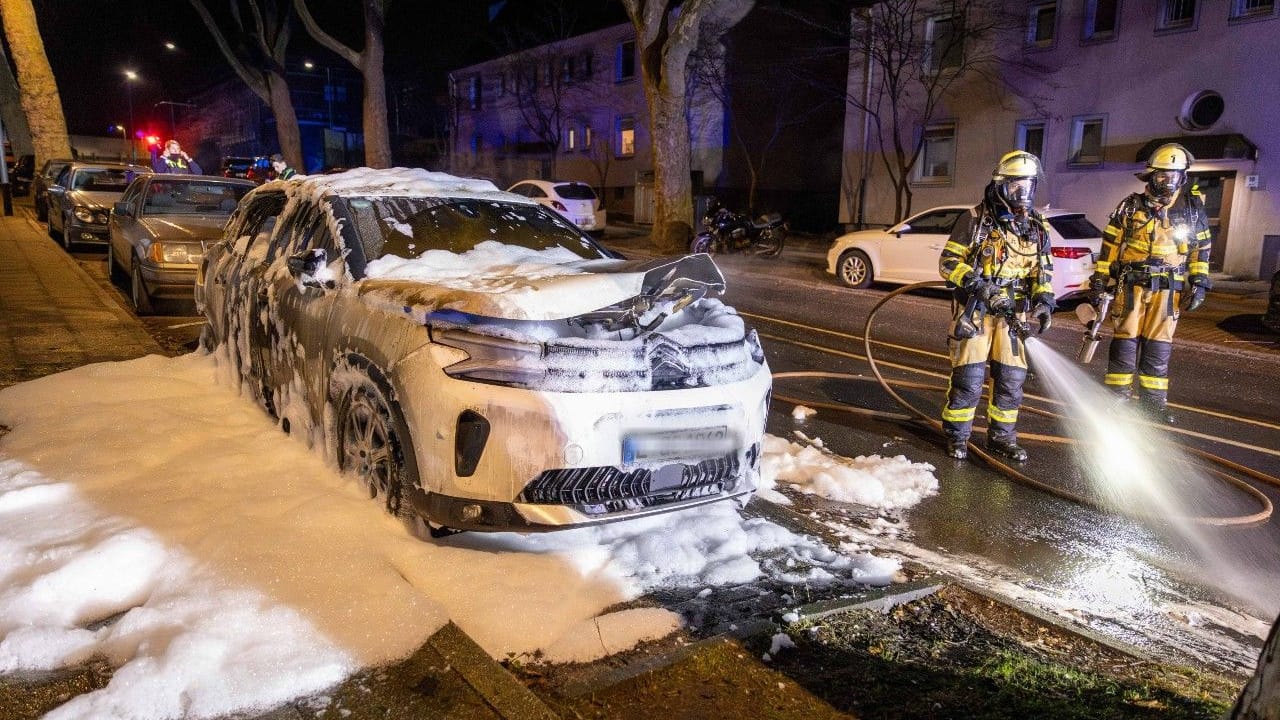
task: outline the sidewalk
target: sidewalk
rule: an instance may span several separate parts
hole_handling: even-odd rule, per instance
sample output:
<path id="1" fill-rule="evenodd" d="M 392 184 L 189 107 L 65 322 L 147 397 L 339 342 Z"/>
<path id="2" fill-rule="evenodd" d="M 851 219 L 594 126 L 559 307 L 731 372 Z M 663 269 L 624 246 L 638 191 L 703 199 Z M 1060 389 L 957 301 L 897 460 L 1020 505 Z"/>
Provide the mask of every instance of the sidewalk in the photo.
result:
<path id="1" fill-rule="evenodd" d="M 1214 287 L 1202 307 L 1193 312 L 1183 313 L 1179 321 L 1175 343 L 1193 343 L 1238 352 L 1280 357 L 1280 334 L 1268 332 L 1259 321 L 1267 308 L 1269 281 L 1238 281 L 1222 274 L 1213 277 Z M 835 277 L 826 272 L 826 254 L 832 241 L 829 236 L 792 235 L 788 237 L 784 252 L 777 258 L 764 258 L 740 254 L 716 255 L 716 262 L 728 276 L 737 273 L 767 277 L 777 281 L 838 285 Z M 603 241 L 605 245 L 628 256 L 651 256 L 660 254 L 652 244 L 647 226 L 629 225 L 612 225 Z M 1082 328 L 1071 311 L 1061 310 L 1055 314 L 1055 324 Z M 886 288 L 891 286 L 878 284 L 875 288 Z"/>

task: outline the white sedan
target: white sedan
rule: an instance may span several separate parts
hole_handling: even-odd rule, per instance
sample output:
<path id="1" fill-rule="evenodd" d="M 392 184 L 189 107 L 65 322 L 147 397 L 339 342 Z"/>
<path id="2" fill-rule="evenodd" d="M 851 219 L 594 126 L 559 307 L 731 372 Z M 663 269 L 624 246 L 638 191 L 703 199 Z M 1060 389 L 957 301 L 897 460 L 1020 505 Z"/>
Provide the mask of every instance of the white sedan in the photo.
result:
<path id="1" fill-rule="evenodd" d="M 928 209 L 884 230 L 862 230 L 842 235 L 834 241 L 828 253 L 827 270 L 847 287 L 867 288 L 873 281 L 900 284 L 905 284 L 938 279 L 938 258 L 957 219 L 972 206 L 955 205 Z M 1046 209 L 1041 212 L 1048 219 L 1053 260 L 1053 285 L 1056 297 L 1061 299 L 1085 292 L 1102 242 L 1102 232 L 1081 213 L 1058 209 Z"/>
<path id="2" fill-rule="evenodd" d="M 594 190 L 590 185 L 580 182 L 566 182 L 542 180 L 524 180 L 513 185 L 508 192 L 523 196 L 554 210 L 583 230 L 598 234 L 604 231 L 606 224 L 606 211 Z"/>

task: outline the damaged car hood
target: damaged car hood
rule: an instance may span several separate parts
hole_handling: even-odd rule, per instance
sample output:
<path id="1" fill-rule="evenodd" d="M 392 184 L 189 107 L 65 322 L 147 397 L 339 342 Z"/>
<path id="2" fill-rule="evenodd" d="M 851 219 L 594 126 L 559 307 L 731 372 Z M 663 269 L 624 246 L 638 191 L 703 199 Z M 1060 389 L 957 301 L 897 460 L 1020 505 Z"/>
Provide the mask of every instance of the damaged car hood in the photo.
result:
<path id="1" fill-rule="evenodd" d="M 392 305 L 417 317 L 443 308 L 473 315 L 505 319 L 538 321 L 567 319 L 645 295 L 654 296 L 675 284 L 700 288 L 706 296 L 718 296 L 726 289 L 723 276 L 708 254 L 642 260 L 591 260 L 563 265 L 561 273 L 532 278 L 503 272 L 498 267 L 463 278 L 432 282 L 392 279 L 366 279 L 357 284 L 358 295 L 374 304 Z"/>

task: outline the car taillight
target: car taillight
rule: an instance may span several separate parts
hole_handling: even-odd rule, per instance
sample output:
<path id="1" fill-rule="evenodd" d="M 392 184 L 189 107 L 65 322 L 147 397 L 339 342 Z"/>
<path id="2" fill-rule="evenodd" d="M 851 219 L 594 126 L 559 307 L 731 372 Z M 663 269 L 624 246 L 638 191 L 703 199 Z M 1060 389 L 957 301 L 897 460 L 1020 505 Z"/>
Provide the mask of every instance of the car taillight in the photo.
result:
<path id="1" fill-rule="evenodd" d="M 1053 247 L 1051 252 L 1054 257 L 1068 259 L 1078 259 L 1091 256 L 1091 250 L 1086 247 Z"/>
<path id="2" fill-rule="evenodd" d="M 557 200 L 552 200 L 552 207 L 556 210 L 560 212 L 566 212 L 567 210 L 566 206 Z"/>

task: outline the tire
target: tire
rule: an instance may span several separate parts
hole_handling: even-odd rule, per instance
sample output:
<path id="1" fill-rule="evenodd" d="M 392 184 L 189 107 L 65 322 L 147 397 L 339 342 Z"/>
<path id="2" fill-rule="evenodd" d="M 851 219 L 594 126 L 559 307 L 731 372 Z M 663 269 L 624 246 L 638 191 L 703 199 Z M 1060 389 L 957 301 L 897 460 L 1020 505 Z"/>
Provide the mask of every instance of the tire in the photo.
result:
<path id="1" fill-rule="evenodd" d="M 47 204 L 40 201 L 35 201 L 35 207 L 36 219 L 41 222 L 48 222 L 48 211 Z"/>
<path id="2" fill-rule="evenodd" d="M 780 255 L 785 245 L 786 231 L 782 226 L 777 228 L 768 229 L 763 232 L 759 246 L 759 254 L 768 257 L 776 257 Z"/>
<path id="3" fill-rule="evenodd" d="M 850 250 L 841 256 L 836 266 L 837 276 L 841 283 L 849 288 L 861 289 L 869 287 L 873 280 L 873 270 L 868 256 L 860 250 Z"/>
<path id="4" fill-rule="evenodd" d="M 113 285 L 118 286 L 122 284 L 125 277 L 123 270 L 116 262 L 112 245 L 108 241 L 107 252 L 107 275 L 109 282 Z"/>
<path id="5" fill-rule="evenodd" d="M 398 411 L 389 400 L 381 384 L 365 375 L 342 396 L 337 419 L 337 457 L 340 471 L 354 474 L 366 488 L 371 498 L 381 497 L 384 508 L 389 514 L 408 519 L 416 515 L 409 497 L 419 484 L 407 427 Z"/>
<path id="6" fill-rule="evenodd" d="M 150 295 L 146 289 L 141 273 L 140 264 L 135 260 L 131 265 L 130 278 L 130 297 L 138 315 L 151 315 L 154 311 L 154 306 Z"/>
<path id="7" fill-rule="evenodd" d="M 710 254 L 714 254 L 715 250 L 715 244 L 713 236 L 709 233 L 698 233 L 690 243 L 689 253 L 694 254 L 703 253 Z"/>

